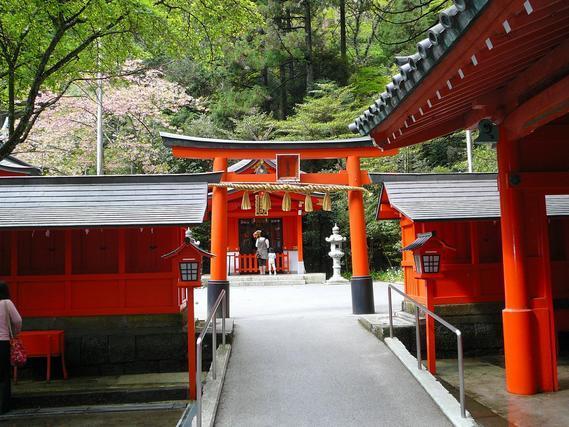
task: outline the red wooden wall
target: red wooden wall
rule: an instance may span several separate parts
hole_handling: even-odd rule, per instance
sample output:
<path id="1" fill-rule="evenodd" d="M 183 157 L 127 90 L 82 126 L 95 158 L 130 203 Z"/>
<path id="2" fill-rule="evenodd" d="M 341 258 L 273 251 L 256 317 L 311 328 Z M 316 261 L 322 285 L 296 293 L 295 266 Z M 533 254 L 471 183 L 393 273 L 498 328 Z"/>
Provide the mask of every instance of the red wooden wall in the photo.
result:
<path id="1" fill-rule="evenodd" d="M 0 278 L 8 282 L 12 297 L 23 316 L 83 316 L 87 315 L 173 313 L 179 311 L 176 284 L 178 276 L 177 265 L 170 260 L 163 260 L 161 256 L 179 246 L 182 231 L 177 227 L 145 227 L 140 228 L 0 230 Z"/>
<path id="2" fill-rule="evenodd" d="M 437 236 L 443 240 L 457 251 L 445 251 L 441 259 L 441 272 L 444 277 L 435 281 L 431 296 L 434 304 L 448 304 L 499 301 L 503 300 L 503 275 L 501 259 L 500 232 L 499 221 L 449 221 L 414 223 L 406 218 L 401 220 L 403 247 L 415 240 L 416 234 L 429 231 L 435 231 Z M 404 268 L 406 291 L 426 304 L 426 286 L 423 280 L 414 279 L 412 252 L 404 251 L 402 264 Z"/>
<path id="3" fill-rule="evenodd" d="M 501 244 L 500 221 L 455 221 L 415 223 L 404 217 L 401 221 L 403 247 L 414 241 L 417 233 L 435 231 L 438 237 L 457 250 L 444 252 L 441 262 L 441 268 L 444 278 L 436 280 L 432 295 L 434 305 L 498 301 L 504 301 L 503 270 L 501 256 Z M 569 298 L 569 217 L 548 218 L 549 250 L 551 265 L 552 294 L 554 299 Z M 404 269 L 406 292 L 426 304 L 426 286 L 423 280 L 414 279 L 412 252 L 404 251 L 402 265 Z M 536 223 L 528 222 L 526 247 L 530 249 L 528 264 L 534 281 L 544 286 L 543 280 L 538 279 L 543 274 L 538 260 L 543 249 L 539 247 L 539 241 L 533 238 L 537 232 L 532 227 L 538 227 Z M 569 330 L 569 317 L 567 310 L 560 309 L 556 311 L 556 323 L 558 329 Z M 534 292 L 544 291 L 540 286 L 536 286 Z M 528 205 L 526 210 L 530 212 L 532 208 Z"/>

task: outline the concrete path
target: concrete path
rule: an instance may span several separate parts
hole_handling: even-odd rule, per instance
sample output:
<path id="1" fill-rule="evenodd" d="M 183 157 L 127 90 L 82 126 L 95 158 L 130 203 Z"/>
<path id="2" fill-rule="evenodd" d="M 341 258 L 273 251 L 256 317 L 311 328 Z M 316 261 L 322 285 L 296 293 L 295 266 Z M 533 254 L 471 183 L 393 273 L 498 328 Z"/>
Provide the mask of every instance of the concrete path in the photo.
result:
<path id="1" fill-rule="evenodd" d="M 311 286 L 293 287 L 249 288 L 232 289 L 231 302 L 232 316 L 235 320 L 235 340 L 216 420 L 216 426 L 445 426 L 451 425 L 432 400 L 387 348 L 358 324 L 356 316 L 351 316 L 350 286 Z M 377 308 L 383 307 L 385 300 L 385 285 L 376 284 Z M 201 293 L 197 297 L 198 306 L 205 306 L 205 294 Z"/>

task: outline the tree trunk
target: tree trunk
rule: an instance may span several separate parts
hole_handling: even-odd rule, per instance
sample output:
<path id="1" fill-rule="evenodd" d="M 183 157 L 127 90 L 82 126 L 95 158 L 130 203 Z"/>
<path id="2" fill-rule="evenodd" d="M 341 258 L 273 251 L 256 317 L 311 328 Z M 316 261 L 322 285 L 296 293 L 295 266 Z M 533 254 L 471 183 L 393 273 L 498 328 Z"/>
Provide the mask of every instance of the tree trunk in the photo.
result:
<path id="1" fill-rule="evenodd" d="M 286 118 L 287 112 L 287 89 L 286 72 L 286 68 L 285 63 L 281 62 L 279 66 L 279 78 L 280 82 L 279 97 L 279 118 L 282 120 Z"/>
<path id="2" fill-rule="evenodd" d="M 8 79 L 8 125 L 9 123 L 8 132 L 8 140 L 13 136 L 15 128 L 15 68 L 13 64 L 9 64 Z"/>
<path id="3" fill-rule="evenodd" d="M 264 66 L 261 71 L 261 75 L 262 83 L 264 86 L 264 87 L 268 87 L 269 86 L 268 67 L 266 66 Z"/>
<path id="4" fill-rule="evenodd" d="M 340 53 L 342 61 L 345 65 L 347 62 L 347 54 L 346 31 L 346 21 L 345 4 L 345 0 L 340 0 L 339 4 L 340 14 Z"/>
<path id="5" fill-rule="evenodd" d="M 313 58 L 312 47 L 312 37 L 311 14 L 311 4 L 309 0 L 304 0 L 305 17 L 304 21 L 305 25 L 305 32 L 306 52 L 305 56 L 306 66 L 306 90 L 307 92 L 312 90 L 314 81 Z"/>

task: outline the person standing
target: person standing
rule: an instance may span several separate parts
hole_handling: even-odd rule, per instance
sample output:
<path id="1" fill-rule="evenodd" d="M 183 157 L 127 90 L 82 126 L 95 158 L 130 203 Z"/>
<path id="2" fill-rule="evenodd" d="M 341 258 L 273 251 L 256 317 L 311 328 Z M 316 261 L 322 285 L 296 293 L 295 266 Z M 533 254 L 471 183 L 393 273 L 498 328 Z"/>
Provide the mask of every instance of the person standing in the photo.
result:
<path id="1" fill-rule="evenodd" d="M 257 230 L 253 235 L 256 240 L 255 244 L 256 248 L 256 253 L 258 261 L 259 268 L 259 272 L 262 276 L 266 274 L 266 268 L 268 256 L 269 240 L 262 236 L 262 230 Z"/>
<path id="2" fill-rule="evenodd" d="M 10 333 L 16 336 L 20 333 L 22 324 L 22 319 L 10 297 L 8 285 L 4 281 L 0 281 L 0 413 L 5 413 L 10 409 L 11 389 L 11 374 L 10 351 Z"/>
<path id="3" fill-rule="evenodd" d="M 276 253 L 274 248 L 270 247 L 268 251 L 268 265 L 269 275 L 274 274 L 272 275 L 277 275 L 276 266 Z"/>

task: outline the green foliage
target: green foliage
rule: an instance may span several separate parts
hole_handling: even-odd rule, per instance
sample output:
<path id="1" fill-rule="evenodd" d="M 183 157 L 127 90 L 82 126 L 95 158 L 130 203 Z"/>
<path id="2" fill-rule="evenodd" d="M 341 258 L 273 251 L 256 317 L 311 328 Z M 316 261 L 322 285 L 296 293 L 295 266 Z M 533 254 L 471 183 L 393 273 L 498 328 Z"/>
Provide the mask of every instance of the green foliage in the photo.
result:
<path id="1" fill-rule="evenodd" d="M 392 267 L 387 269 L 378 271 L 374 270 L 370 273 L 374 281 L 379 281 L 391 283 L 399 283 L 404 281 L 403 269 L 399 267 Z"/>
<path id="2" fill-rule="evenodd" d="M 360 97 L 364 97 L 371 99 L 379 93 L 383 92 L 385 89 L 385 85 L 391 81 L 391 76 L 386 68 L 378 65 L 371 66 L 365 66 L 360 68 L 351 76 L 350 83 L 353 87 L 354 94 Z"/>
<path id="3" fill-rule="evenodd" d="M 132 105 L 113 112 L 106 105 L 105 130 L 107 140 L 106 153 L 114 172 L 203 172 L 211 169 L 211 161 L 176 159 L 161 144 L 158 132 L 165 129 L 196 136 L 250 140 L 281 139 L 328 139 L 353 137 L 346 126 L 382 92 L 394 72 L 393 55 L 414 53 L 417 39 L 425 37 L 424 30 L 435 23 L 437 13 L 452 2 L 444 0 L 429 1 L 421 6 L 407 0 L 361 0 L 345 3 L 346 15 L 341 17 L 338 1 L 269 1 L 235 0 L 228 2 L 212 0 L 0 0 L 0 40 L 8 49 L 0 53 L 0 113 L 14 106 L 19 117 L 29 106 L 45 107 L 29 93 L 37 85 L 36 95 L 50 90 L 56 99 L 72 80 L 92 79 L 98 70 L 107 76 L 122 72 L 126 59 L 143 58 L 146 67 L 164 70 L 166 81 L 179 85 L 186 95 L 198 100 L 199 107 L 182 102 L 133 115 Z M 464 134 L 459 132 L 423 144 L 401 149 L 397 156 L 362 160 L 363 169 L 381 172 L 450 172 L 467 170 Z M 93 117 L 68 130 L 67 138 L 58 122 L 72 113 L 63 108 L 48 125 L 41 117 L 37 122 L 50 142 L 49 164 L 54 164 L 64 156 L 66 165 L 51 172 L 92 173 L 94 160 Z M 379 278 L 390 281 L 398 274 L 396 268 L 400 260 L 400 230 L 397 221 L 377 221 L 375 217 L 379 187 L 370 187 L 371 192 L 365 195 L 368 248 L 371 268 Z M 329 271 L 331 265 L 324 240 L 336 221 L 344 235 L 350 235 L 346 194 L 333 194 L 333 212 L 314 212 L 304 218 L 305 261 L 309 271 Z M 67 19 L 79 11 L 78 19 L 57 43 L 47 60 L 47 69 L 59 64 L 53 72 L 41 74 L 34 87 L 41 60 L 56 32 L 58 19 Z M 495 151 L 488 147 L 475 147 L 474 152 L 474 171 L 496 171 Z M 302 162 L 302 170 L 334 172 L 344 168 L 343 160 L 316 160 Z M 346 25 L 347 53 L 340 52 L 340 21 L 344 18 Z M 195 232 L 207 248 L 210 234 L 206 223 Z M 14 96 L 10 104 L 8 73 L 10 66 L 16 75 L 12 85 Z M 9 63 L 21 38 L 20 51 L 14 63 Z M 350 266 L 350 247 L 348 241 L 344 263 Z M 72 84 L 68 95 L 83 96 Z M 144 85 L 130 87 L 132 93 L 143 92 Z M 83 109 L 92 116 L 92 103 L 86 102 Z M 20 132 L 19 143 L 27 137 L 29 127 Z M 80 52 L 74 49 L 86 39 L 91 39 Z M 311 71 L 315 84 L 310 86 L 306 76 Z"/>
<path id="4" fill-rule="evenodd" d="M 275 122 L 275 134 L 284 139 L 305 139 L 309 140 L 353 137 L 346 126 L 358 113 L 363 108 L 357 102 L 351 87 L 339 87 L 335 82 L 319 82 L 315 84 L 315 89 L 305 98 L 303 103 L 295 105 L 294 113 L 285 120 Z"/>

